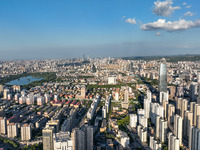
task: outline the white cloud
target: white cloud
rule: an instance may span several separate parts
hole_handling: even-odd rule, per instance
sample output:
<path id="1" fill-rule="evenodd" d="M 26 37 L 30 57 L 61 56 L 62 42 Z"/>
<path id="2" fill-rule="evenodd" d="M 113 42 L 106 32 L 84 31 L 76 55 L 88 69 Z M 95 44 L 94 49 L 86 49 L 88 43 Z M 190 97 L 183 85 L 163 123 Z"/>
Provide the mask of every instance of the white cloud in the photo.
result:
<path id="1" fill-rule="evenodd" d="M 185 13 L 184 16 L 194 16 L 196 14 L 194 13 L 189 11 Z"/>
<path id="2" fill-rule="evenodd" d="M 191 8 L 193 6 L 189 5 L 187 6 L 185 7 L 187 8 Z"/>
<path id="3" fill-rule="evenodd" d="M 178 6 L 174 7 L 171 5 L 173 4 L 172 0 L 168 0 L 164 1 L 158 1 L 154 2 L 154 6 L 155 4 L 153 11 L 156 15 L 163 16 L 167 16 L 171 15 L 174 11 L 174 10 L 181 9 L 181 7 L 176 7 Z"/>
<path id="4" fill-rule="evenodd" d="M 181 4 L 183 5 L 187 5 L 187 3 L 185 2 L 183 3 Z"/>
<path id="5" fill-rule="evenodd" d="M 135 18 L 129 18 L 125 20 L 126 23 L 135 24 L 136 24 L 136 22 Z"/>
<path id="6" fill-rule="evenodd" d="M 122 22 L 126 17 L 127 16 L 123 16 L 121 19 Z"/>
<path id="7" fill-rule="evenodd" d="M 151 23 L 144 24 L 140 26 L 141 29 L 146 31 L 159 30 L 165 30 L 169 32 L 178 31 L 184 30 L 192 28 L 200 28 L 200 20 L 192 21 L 187 21 L 183 19 L 181 19 L 177 21 L 172 22 L 170 21 L 166 22 L 166 20 L 164 19 L 160 19 L 156 21 Z"/>
<path id="8" fill-rule="evenodd" d="M 155 35 L 157 36 L 161 36 L 161 33 L 160 32 L 156 32 Z"/>

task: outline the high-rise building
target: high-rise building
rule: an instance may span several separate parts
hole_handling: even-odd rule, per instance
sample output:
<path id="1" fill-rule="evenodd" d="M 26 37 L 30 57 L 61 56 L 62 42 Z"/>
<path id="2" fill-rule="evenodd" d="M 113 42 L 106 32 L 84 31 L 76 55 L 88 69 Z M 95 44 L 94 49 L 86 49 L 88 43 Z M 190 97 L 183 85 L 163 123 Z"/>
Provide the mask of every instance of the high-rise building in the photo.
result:
<path id="1" fill-rule="evenodd" d="M 81 87 L 81 98 L 84 99 L 85 99 L 86 92 L 86 88 L 85 87 Z"/>
<path id="2" fill-rule="evenodd" d="M 171 140 L 172 132 L 169 132 L 168 135 L 168 150 L 172 150 L 171 147 Z"/>
<path id="3" fill-rule="evenodd" d="M 151 101 L 147 98 L 148 99 L 144 99 L 144 112 L 145 112 L 144 116 L 147 118 L 151 117 L 150 116 L 150 107 Z"/>
<path id="4" fill-rule="evenodd" d="M 0 117 L 0 133 L 2 134 L 6 134 L 7 132 L 7 119 L 4 117 Z"/>
<path id="5" fill-rule="evenodd" d="M 0 117 L 5 117 L 6 115 L 5 110 L 6 109 L 2 108 L 0 110 Z"/>
<path id="6" fill-rule="evenodd" d="M 77 128 L 75 128 L 72 132 L 71 136 L 73 143 L 73 150 L 85 150 L 85 133 L 81 130 Z"/>
<path id="7" fill-rule="evenodd" d="M 194 108 L 196 104 L 196 102 L 190 102 L 190 112 L 194 113 Z M 194 121 L 193 120 L 193 122 L 194 122 Z"/>
<path id="8" fill-rule="evenodd" d="M 13 138 L 18 136 L 18 127 L 16 123 L 10 123 L 7 127 L 8 136 L 9 138 Z"/>
<path id="9" fill-rule="evenodd" d="M 130 62 L 129 67 L 129 71 L 132 72 L 133 72 L 133 62 Z"/>
<path id="10" fill-rule="evenodd" d="M 167 101 L 163 101 L 163 104 L 162 105 L 164 109 L 164 119 L 167 119 L 168 117 L 168 108 L 169 102 Z"/>
<path id="11" fill-rule="evenodd" d="M 10 91 L 8 88 L 5 88 L 3 92 L 3 98 L 5 99 L 9 98 L 7 97 Z"/>
<path id="12" fill-rule="evenodd" d="M 142 142 L 146 143 L 147 141 L 147 130 L 143 129 L 141 129 L 141 134 L 140 132 L 141 137 L 140 135 L 141 142 Z"/>
<path id="13" fill-rule="evenodd" d="M 182 99 L 181 104 L 181 114 L 180 114 L 182 118 L 184 118 L 184 114 L 186 110 L 187 112 L 188 104 L 188 100 L 184 99 Z"/>
<path id="14" fill-rule="evenodd" d="M 157 103 L 151 103 L 150 116 L 152 124 L 154 124 L 155 126 L 156 122 L 156 117 L 159 116 L 162 118 L 164 118 L 164 107 Z"/>
<path id="15" fill-rule="evenodd" d="M 168 125 L 171 126 L 174 122 L 175 108 L 175 106 L 171 104 L 169 104 L 168 107 Z"/>
<path id="16" fill-rule="evenodd" d="M 189 150 L 199 150 L 200 148 L 200 129 L 197 128 L 193 126 L 190 127 L 189 138 Z"/>
<path id="17" fill-rule="evenodd" d="M 49 94 L 45 94 L 44 96 L 45 100 L 45 103 L 48 103 L 50 100 L 50 95 Z"/>
<path id="18" fill-rule="evenodd" d="M 150 90 L 147 90 L 147 98 L 151 103 L 152 99 L 152 94 Z"/>
<path id="19" fill-rule="evenodd" d="M 166 121 L 162 119 L 158 120 L 160 121 L 159 124 L 159 138 L 161 142 L 166 142 L 167 138 L 167 121 Z"/>
<path id="20" fill-rule="evenodd" d="M 124 101 L 122 101 L 122 108 L 128 109 L 129 103 L 129 92 L 127 87 L 124 93 Z"/>
<path id="21" fill-rule="evenodd" d="M 162 92 L 164 91 L 160 92 L 160 94 L 159 98 L 160 104 L 163 104 L 164 101 L 168 101 L 168 92 Z"/>
<path id="22" fill-rule="evenodd" d="M 25 95 L 22 95 L 19 99 L 19 104 L 21 104 L 26 103 L 26 99 Z"/>
<path id="23" fill-rule="evenodd" d="M 91 126 L 85 126 L 84 130 L 85 136 L 85 150 L 93 150 L 93 127 Z"/>
<path id="24" fill-rule="evenodd" d="M 176 138 L 173 134 L 169 134 L 169 136 L 168 140 L 170 144 L 168 144 L 168 150 L 175 150 L 174 147 L 174 141 Z"/>
<path id="25" fill-rule="evenodd" d="M 102 109 L 102 117 L 105 118 L 106 118 L 107 111 L 106 110 L 106 106 L 103 106 Z"/>
<path id="26" fill-rule="evenodd" d="M 61 127 L 61 131 L 63 132 L 67 132 L 71 131 L 72 125 L 71 126 L 72 122 L 72 117 L 71 116 L 67 118 L 63 123 Z"/>
<path id="27" fill-rule="evenodd" d="M 21 127 L 21 140 L 23 141 L 27 141 L 31 140 L 32 136 L 31 124 L 23 124 Z"/>
<path id="28" fill-rule="evenodd" d="M 192 125 L 193 127 L 193 113 L 188 111 L 185 111 L 185 113 L 183 123 L 183 127 L 184 131 L 183 129 L 183 135 L 188 137 L 189 135 L 189 130 Z"/>
<path id="29" fill-rule="evenodd" d="M 198 71 L 197 74 L 197 82 L 200 83 L 200 71 Z"/>
<path id="30" fill-rule="evenodd" d="M 160 136 L 160 116 L 157 116 L 156 119 L 156 137 L 159 138 Z"/>
<path id="31" fill-rule="evenodd" d="M 175 98 L 176 90 L 176 86 L 170 86 L 170 92 L 169 96 L 172 100 L 173 99 Z"/>
<path id="32" fill-rule="evenodd" d="M 58 133 L 57 133 L 53 135 L 54 143 L 54 150 L 72 150 L 73 148 L 73 142 L 71 138 L 70 137 L 70 132 L 60 132 Z"/>
<path id="33" fill-rule="evenodd" d="M 177 137 L 170 132 L 168 134 L 168 150 L 179 150 L 180 149 L 180 145 L 179 141 L 180 141 Z"/>
<path id="34" fill-rule="evenodd" d="M 54 150 L 54 145 L 53 147 L 54 142 L 53 141 L 53 137 L 54 127 L 46 127 L 42 130 L 43 142 L 43 150 Z"/>
<path id="35" fill-rule="evenodd" d="M 41 96 L 37 98 L 37 105 L 43 105 L 45 102 L 45 98 Z"/>
<path id="36" fill-rule="evenodd" d="M 27 105 L 31 105 L 34 104 L 34 95 L 33 94 L 29 94 L 27 98 L 26 96 L 26 103 Z"/>
<path id="37" fill-rule="evenodd" d="M 147 130 L 148 122 L 146 117 L 144 116 L 140 117 L 139 118 L 139 125 L 141 125 L 144 130 Z"/>
<path id="38" fill-rule="evenodd" d="M 126 89 L 124 95 L 124 102 L 127 103 L 129 102 L 129 94 L 128 89 Z"/>
<path id="39" fill-rule="evenodd" d="M 18 93 L 17 92 L 14 96 L 14 100 L 18 102 L 19 100 L 20 94 Z"/>
<path id="40" fill-rule="evenodd" d="M 21 87 L 18 85 L 13 85 L 12 88 L 13 88 L 13 92 L 18 93 L 21 91 Z"/>
<path id="41" fill-rule="evenodd" d="M 194 114 L 194 119 L 193 117 L 194 121 L 194 126 L 197 126 L 197 116 L 200 115 L 200 104 L 195 104 L 194 111 L 193 116 Z"/>
<path id="42" fill-rule="evenodd" d="M 197 100 L 197 104 L 200 104 L 200 85 L 199 83 L 199 88 Z"/>
<path id="43" fill-rule="evenodd" d="M 177 137 L 175 140 L 174 138 L 174 150 L 176 150 L 180 149 L 180 141 Z"/>
<path id="44" fill-rule="evenodd" d="M 137 115 L 135 114 L 130 114 L 130 121 L 129 125 L 133 128 L 136 128 L 137 124 Z"/>
<path id="45" fill-rule="evenodd" d="M 167 69 L 166 60 L 163 58 L 161 61 L 159 75 L 159 91 L 162 92 L 167 92 Z"/>
<path id="46" fill-rule="evenodd" d="M 200 115 L 197 116 L 196 124 L 197 124 L 196 126 L 199 130 L 200 128 Z"/>
<path id="47" fill-rule="evenodd" d="M 154 137 L 152 136 L 150 136 L 150 139 L 149 146 L 152 150 L 153 149 Z"/>
<path id="48" fill-rule="evenodd" d="M 59 132 L 60 124 L 59 120 L 49 120 L 46 124 L 46 126 L 53 127 L 54 127 L 54 131 L 55 133 Z"/>
<path id="49" fill-rule="evenodd" d="M 0 95 L 2 95 L 3 91 L 3 85 L 0 85 Z"/>
<path id="50" fill-rule="evenodd" d="M 179 97 L 183 97 L 184 95 L 184 90 L 183 86 L 179 86 L 177 87 L 176 96 Z"/>
<path id="51" fill-rule="evenodd" d="M 180 116 L 176 114 L 174 117 L 174 134 L 179 140 L 180 145 L 182 145 L 182 139 L 183 125 L 183 120 Z"/>
<path id="52" fill-rule="evenodd" d="M 73 143 L 73 150 L 93 150 L 93 127 L 89 126 L 84 126 L 83 129 L 81 129 L 75 128 L 72 132 L 71 136 Z"/>
<path id="53" fill-rule="evenodd" d="M 190 101 L 196 101 L 197 100 L 198 90 L 198 84 L 195 82 L 194 82 L 190 84 Z"/>

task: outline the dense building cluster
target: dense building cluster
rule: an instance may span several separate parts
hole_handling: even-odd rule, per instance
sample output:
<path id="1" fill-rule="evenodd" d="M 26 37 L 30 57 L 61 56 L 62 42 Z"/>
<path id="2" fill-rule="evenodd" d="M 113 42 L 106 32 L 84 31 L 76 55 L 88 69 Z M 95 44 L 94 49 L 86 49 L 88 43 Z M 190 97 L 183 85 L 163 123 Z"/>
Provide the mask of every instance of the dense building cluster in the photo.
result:
<path id="1" fill-rule="evenodd" d="M 2 138 L 16 143 L 22 148 L 29 148 L 36 145 L 42 145 L 44 150 L 76 150 L 109 149 L 135 149 L 139 148 L 156 150 L 163 149 L 176 150 L 181 148 L 183 149 L 196 150 L 200 149 L 200 79 L 200 62 L 194 62 L 184 61 L 176 63 L 168 62 L 165 59 L 144 61 L 145 60 L 128 60 L 113 58 L 85 58 L 84 59 L 58 60 L 5 61 L 0 62 L 0 97 L 0 133 Z M 26 78 L 25 75 L 34 77 L 38 75 L 44 79 L 33 84 L 17 84 L 22 76 Z M 15 80 L 16 84 L 10 85 L 10 80 Z M 50 75 L 54 76 L 52 81 Z M 6 147 L 0 144 L 0 147 Z"/>

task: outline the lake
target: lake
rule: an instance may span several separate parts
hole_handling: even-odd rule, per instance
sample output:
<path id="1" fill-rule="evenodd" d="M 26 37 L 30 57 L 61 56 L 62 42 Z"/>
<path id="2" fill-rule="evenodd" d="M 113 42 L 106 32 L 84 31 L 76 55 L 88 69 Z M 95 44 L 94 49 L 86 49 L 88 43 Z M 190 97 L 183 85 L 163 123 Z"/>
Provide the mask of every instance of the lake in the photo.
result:
<path id="1" fill-rule="evenodd" d="M 6 83 L 8 85 L 26 85 L 30 83 L 35 81 L 39 81 L 43 79 L 44 78 L 36 78 L 32 76 L 28 76 L 26 77 L 22 77 L 18 79 L 14 80 L 11 81 Z"/>

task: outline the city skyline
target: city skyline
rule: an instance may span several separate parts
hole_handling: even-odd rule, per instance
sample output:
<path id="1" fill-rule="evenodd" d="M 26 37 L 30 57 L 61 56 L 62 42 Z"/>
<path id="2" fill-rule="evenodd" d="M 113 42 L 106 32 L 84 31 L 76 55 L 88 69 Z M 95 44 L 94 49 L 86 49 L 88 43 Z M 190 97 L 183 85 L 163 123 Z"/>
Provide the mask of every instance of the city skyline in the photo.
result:
<path id="1" fill-rule="evenodd" d="M 200 48 L 198 41 L 200 31 L 199 10 L 199 2 L 194 0 L 188 1 L 177 1 L 173 0 L 158 1 L 154 0 L 148 1 L 133 1 L 129 0 L 125 1 L 117 0 L 105 1 L 90 1 L 92 0 L 74 2 L 62 1 L 57 2 L 52 0 L 44 1 L 27 1 L 22 0 L 18 1 L 4 1 L 0 2 L 0 16 L 1 20 L 0 29 L 1 34 L 0 39 L 1 43 L 0 51 L 1 55 L 0 60 L 33 59 L 54 59 L 75 58 L 82 57 L 83 53 L 93 57 L 115 57 L 138 56 L 166 55 L 189 54 L 199 54 Z"/>
<path id="2" fill-rule="evenodd" d="M 8 149 L 29 149 L 58 150 L 62 149 L 71 150 L 125 149 L 132 150 L 136 149 L 155 150 L 159 149 L 168 150 L 200 150 L 200 144 L 200 61 L 184 61 L 189 58 L 185 57 L 180 61 L 173 58 L 167 62 L 165 58 L 150 60 L 129 60 L 118 58 L 103 58 L 87 59 L 39 60 L 9 61 L 1 61 L 0 68 L 0 142 L 1 140 L 0 148 Z M 24 79 L 23 83 L 19 80 Z M 195 60 L 192 56 L 190 59 Z"/>

